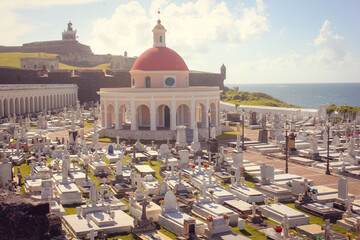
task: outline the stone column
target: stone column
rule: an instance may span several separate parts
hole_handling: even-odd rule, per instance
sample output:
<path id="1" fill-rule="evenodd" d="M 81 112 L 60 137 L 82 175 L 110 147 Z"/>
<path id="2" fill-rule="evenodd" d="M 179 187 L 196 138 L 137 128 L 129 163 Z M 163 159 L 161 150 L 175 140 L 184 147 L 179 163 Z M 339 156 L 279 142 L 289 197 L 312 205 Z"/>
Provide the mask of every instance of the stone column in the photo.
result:
<path id="1" fill-rule="evenodd" d="M 156 110 L 155 103 L 152 99 L 150 107 L 150 130 L 157 130 L 156 127 Z"/>
<path id="2" fill-rule="evenodd" d="M 104 124 L 105 128 L 108 128 L 108 124 L 107 117 L 108 113 L 107 108 L 107 101 L 104 101 L 104 114 L 105 112 L 104 117 Z"/>
<path id="3" fill-rule="evenodd" d="M 115 105 L 114 103 L 115 107 L 115 129 L 119 129 L 119 112 L 118 105 L 118 101 L 115 97 Z"/>
<path id="4" fill-rule="evenodd" d="M 189 128 L 192 129 L 193 129 L 195 120 L 195 101 L 194 96 L 192 96 L 190 108 L 190 119 Z"/>
<path id="5" fill-rule="evenodd" d="M 137 130 L 136 121 L 136 115 L 135 104 L 135 100 L 133 99 L 131 99 L 131 130 Z"/>
<path id="6" fill-rule="evenodd" d="M 205 108 L 206 114 L 205 112 L 206 120 L 205 118 L 206 128 L 210 127 L 209 126 L 209 121 L 208 112 L 210 109 L 209 104 L 209 100 L 207 97 L 206 102 L 206 110 Z M 210 136 L 209 137 L 210 139 Z"/>
<path id="7" fill-rule="evenodd" d="M 215 113 L 216 118 L 215 122 L 216 126 L 219 126 L 219 103 L 217 99 L 215 103 L 215 107 L 216 115 Z"/>
<path id="8" fill-rule="evenodd" d="M 170 130 L 176 130 L 176 102 L 174 98 L 171 101 L 171 125 Z"/>

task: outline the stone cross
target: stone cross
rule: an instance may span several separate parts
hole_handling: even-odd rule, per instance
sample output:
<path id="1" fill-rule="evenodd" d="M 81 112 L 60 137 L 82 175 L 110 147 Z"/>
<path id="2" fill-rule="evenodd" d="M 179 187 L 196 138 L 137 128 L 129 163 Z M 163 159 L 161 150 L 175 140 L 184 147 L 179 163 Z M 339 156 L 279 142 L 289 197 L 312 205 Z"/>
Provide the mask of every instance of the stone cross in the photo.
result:
<path id="1" fill-rule="evenodd" d="M 352 209 L 351 205 L 353 201 L 354 200 L 350 197 L 349 197 L 345 200 L 346 210 L 346 214 L 345 212 L 346 216 L 350 217 L 351 215 L 352 217 Z"/>
<path id="2" fill-rule="evenodd" d="M 140 204 L 142 207 L 142 211 L 141 220 L 145 220 L 147 219 L 146 212 L 146 208 L 149 204 L 149 203 L 145 197 L 142 202 Z"/>
<path id="3" fill-rule="evenodd" d="M 202 166 L 201 166 L 203 162 L 204 161 L 200 158 L 202 157 L 198 157 L 196 161 L 197 164 L 199 168 L 199 172 L 201 172 L 202 167 L 201 169 Z"/>
<path id="4" fill-rule="evenodd" d="M 286 213 L 283 219 L 282 224 L 284 235 L 284 236 L 286 239 L 289 235 L 289 222 L 287 214 Z"/>
<path id="5" fill-rule="evenodd" d="M 201 186 L 202 193 L 204 200 L 207 196 L 207 192 L 206 194 L 207 187 L 206 183 L 203 183 Z"/>
<path id="6" fill-rule="evenodd" d="M 212 184 L 212 175 L 214 172 L 212 168 L 209 168 L 207 171 L 209 180 L 209 184 Z"/>
<path id="7" fill-rule="evenodd" d="M 98 192 L 95 182 L 93 182 L 90 188 L 90 198 L 92 206 L 96 206 L 96 203 L 98 199 Z"/>
<path id="8" fill-rule="evenodd" d="M 325 240 L 330 240 L 330 229 L 334 228 L 333 227 L 333 224 L 330 224 L 330 219 L 326 219 L 325 221 L 325 225 L 321 227 L 321 230 L 325 230 Z"/>
<path id="9" fill-rule="evenodd" d="M 93 229 L 91 229 L 89 234 L 87 234 L 87 237 L 91 240 L 95 240 L 95 238 L 97 235 Z"/>
<path id="10" fill-rule="evenodd" d="M 169 165 L 171 169 L 171 177 L 173 178 L 175 174 L 174 169 L 174 168 L 177 163 L 178 162 L 172 162 L 168 163 L 168 167 Z"/>
<path id="11" fill-rule="evenodd" d="M 356 240 L 360 240 L 360 219 L 359 217 L 356 221 L 355 225 L 356 233 L 356 237 L 357 235 Z"/>
<path id="12" fill-rule="evenodd" d="M 256 206 L 255 202 L 252 202 L 251 211 L 252 209 L 252 214 L 255 218 L 256 214 Z"/>

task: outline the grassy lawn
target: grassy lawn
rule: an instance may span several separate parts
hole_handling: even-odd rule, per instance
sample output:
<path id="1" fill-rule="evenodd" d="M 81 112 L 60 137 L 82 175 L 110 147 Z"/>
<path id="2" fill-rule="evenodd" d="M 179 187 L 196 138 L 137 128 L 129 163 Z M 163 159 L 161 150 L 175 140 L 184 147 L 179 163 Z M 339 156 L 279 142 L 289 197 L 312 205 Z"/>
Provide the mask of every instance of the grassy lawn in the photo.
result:
<path id="1" fill-rule="evenodd" d="M 4 53 L 0 53 L 0 66 L 12 67 L 19 68 L 21 67 L 21 63 L 20 59 L 23 58 L 40 58 L 38 57 L 45 58 L 54 58 L 59 54 L 38 53 L 28 53 L 10 52 L 6 52 Z M 59 69 L 83 69 L 85 68 L 72 66 L 63 63 L 59 63 Z M 91 68 L 89 69 L 102 69 L 104 70 L 109 68 L 110 67 L 110 63 L 104 63 L 106 64 L 101 64 Z"/>
<path id="2" fill-rule="evenodd" d="M 240 133 L 241 136 L 241 132 L 237 131 L 224 131 L 226 132 L 221 132 L 223 133 L 215 138 L 218 140 L 231 139 L 236 138 L 238 133 Z"/>
<path id="3" fill-rule="evenodd" d="M 157 161 L 152 161 L 151 163 L 153 165 L 149 165 L 151 164 L 148 161 L 145 161 L 141 163 L 144 163 L 142 164 L 148 165 L 153 169 L 155 170 L 155 177 L 156 177 L 158 181 L 163 181 L 163 179 L 160 175 L 160 167 L 164 165 Z"/>
<path id="4" fill-rule="evenodd" d="M 265 234 L 264 234 L 254 227 L 250 226 L 251 225 L 247 222 L 246 221 L 246 226 L 245 230 L 239 231 L 237 228 L 237 226 L 233 227 L 232 226 L 232 231 L 239 234 L 251 239 L 258 240 L 266 240 L 267 238 Z"/>
<path id="5" fill-rule="evenodd" d="M 21 66 L 20 59 L 23 58 L 38 58 L 40 54 L 41 59 L 42 58 L 54 58 L 58 55 L 57 54 L 37 53 L 27 53 L 11 52 L 7 52 L 5 53 L 0 53 L 0 66 L 4 66 L 11 67 L 20 68 Z"/>
<path id="6" fill-rule="evenodd" d="M 84 127 L 87 128 L 85 127 L 89 128 L 93 128 L 94 127 L 94 123 L 89 123 L 86 121 L 84 121 Z"/>
<path id="7" fill-rule="evenodd" d="M 310 217 L 310 224 L 316 224 L 322 226 L 326 223 L 325 222 L 322 218 L 315 216 L 312 215 L 302 211 L 296 208 L 295 209 L 294 203 L 287 203 L 283 204 L 294 209 L 298 211 L 302 212 Z M 349 231 L 344 228 L 341 227 L 336 224 L 334 224 L 334 228 L 332 229 L 331 230 L 340 234 L 345 235 L 346 235 L 346 232 L 349 232 Z M 352 232 L 350 232 L 353 236 L 356 236 L 356 233 Z"/>

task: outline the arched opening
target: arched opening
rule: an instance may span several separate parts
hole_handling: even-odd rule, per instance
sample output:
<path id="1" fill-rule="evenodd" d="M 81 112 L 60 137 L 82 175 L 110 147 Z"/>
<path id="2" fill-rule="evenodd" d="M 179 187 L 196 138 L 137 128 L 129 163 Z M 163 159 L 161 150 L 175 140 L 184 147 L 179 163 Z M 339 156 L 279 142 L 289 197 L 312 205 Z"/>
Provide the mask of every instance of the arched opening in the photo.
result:
<path id="1" fill-rule="evenodd" d="M 4 103 L 4 116 L 9 116 L 9 104 L 8 99 L 5 98 L 4 101 L 3 105 Z"/>
<path id="2" fill-rule="evenodd" d="M 119 108 L 118 114 L 119 128 L 120 129 L 128 129 L 130 128 L 130 124 L 128 122 L 126 117 L 126 113 L 127 109 L 125 105 L 121 105 Z"/>
<path id="3" fill-rule="evenodd" d="M 16 115 L 20 115 L 20 105 L 19 100 L 17 97 L 15 100 L 15 113 Z"/>
<path id="4" fill-rule="evenodd" d="M 171 129 L 170 128 L 170 109 L 168 105 L 162 104 L 163 105 L 159 105 L 156 112 L 156 125 L 158 129 L 161 128 L 165 130 Z"/>
<path id="5" fill-rule="evenodd" d="M 25 114 L 25 110 L 24 99 L 22 98 L 20 98 L 20 114 Z"/>
<path id="6" fill-rule="evenodd" d="M 38 110 L 38 105 L 37 96 L 35 96 L 34 99 L 34 112 L 37 112 Z"/>
<path id="7" fill-rule="evenodd" d="M 25 109 L 25 113 L 29 113 L 29 103 L 30 105 L 28 97 L 25 97 L 25 101 L 24 99 L 25 103 L 24 101 L 25 107 L 24 111 Z"/>
<path id="8" fill-rule="evenodd" d="M 150 124 L 150 111 L 148 106 L 144 105 L 141 105 L 137 107 L 137 113 L 136 111 L 137 119 L 137 125 L 139 130 L 149 130 Z"/>
<path id="9" fill-rule="evenodd" d="M 45 96 L 42 96 L 42 102 L 43 110 L 46 111 L 47 109 L 47 104 Z"/>
<path id="10" fill-rule="evenodd" d="M 189 107 L 185 104 L 181 104 L 177 109 L 176 116 L 177 126 L 180 125 L 190 126 L 190 111 Z"/>
<path id="11" fill-rule="evenodd" d="M 195 120 L 200 123 L 200 127 L 201 127 L 205 128 L 209 126 L 206 126 L 206 116 L 207 118 L 206 110 L 204 104 L 199 103 L 199 105 L 198 103 L 195 109 Z"/>
<path id="12" fill-rule="evenodd" d="M 4 115 L 4 109 L 3 102 L 0 98 L 0 117 L 3 117 Z"/>
<path id="13" fill-rule="evenodd" d="M 210 110 L 211 114 L 210 119 L 210 124 L 215 126 L 216 124 L 216 118 L 217 116 L 216 111 L 216 107 L 214 103 L 211 103 L 210 106 Z"/>
<path id="14" fill-rule="evenodd" d="M 41 96 L 39 96 L 38 99 L 38 112 L 41 112 L 42 110 L 42 105 Z"/>
<path id="15" fill-rule="evenodd" d="M 151 88 L 151 79 L 148 75 L 145 79 L 145 88 Z"/>
<path id="16" fill-rule="evenodd" d="M 14 115 L 15 111 L 14 101 L 11 97 L 9 102 L 10 104 L 10 116 Z"/>
<path id="17" fill-rule="evenodd" d="M 30 101 L 29 99 L 30 103 L 30 112 L 33 113 L 34 112 L 34 108 L 33 97 L 30 97 Z"/>
<path id="18" fill-rule="evenodd" d="M 113 105 L 109 104 L 107 107 L 107 112 L 106 110 L 107 118 L 107 122 L 106 127 L 109 128 L 114 128 L 115 126 L 115 113 Z"/>
<path id="19" fill-rule="evenodd" d="M 159 38 L 159 43 L 162 43 L 163 41 L 162 35 L 160 35 Z"/>

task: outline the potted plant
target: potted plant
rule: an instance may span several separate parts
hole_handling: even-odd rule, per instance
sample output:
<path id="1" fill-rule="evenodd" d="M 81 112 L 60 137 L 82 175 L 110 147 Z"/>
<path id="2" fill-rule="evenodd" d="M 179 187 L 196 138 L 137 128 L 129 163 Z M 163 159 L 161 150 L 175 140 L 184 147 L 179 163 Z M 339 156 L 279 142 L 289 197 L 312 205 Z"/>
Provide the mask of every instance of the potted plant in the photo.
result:
<path id="1" fill-rule="evenodd" d="M 193 195 L 196 197 L 196 200 L 199 200 L 199 191 L 195 191 Z"/>

